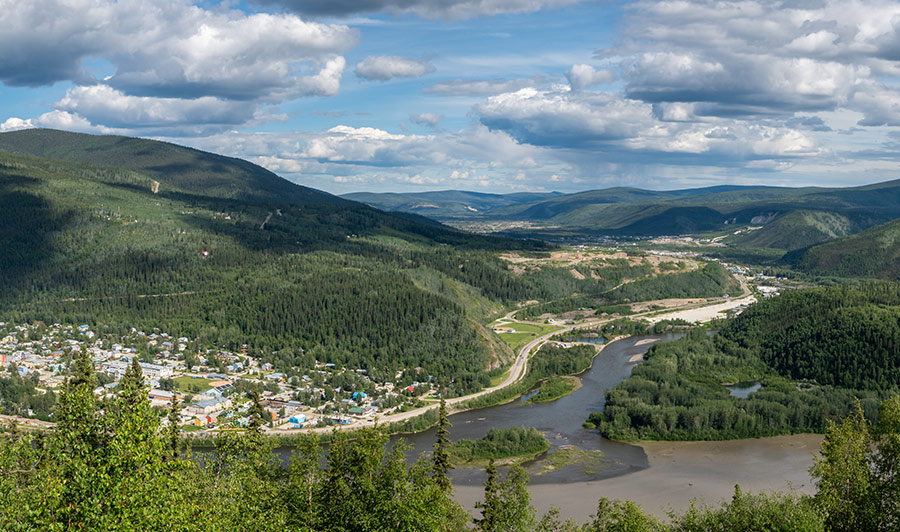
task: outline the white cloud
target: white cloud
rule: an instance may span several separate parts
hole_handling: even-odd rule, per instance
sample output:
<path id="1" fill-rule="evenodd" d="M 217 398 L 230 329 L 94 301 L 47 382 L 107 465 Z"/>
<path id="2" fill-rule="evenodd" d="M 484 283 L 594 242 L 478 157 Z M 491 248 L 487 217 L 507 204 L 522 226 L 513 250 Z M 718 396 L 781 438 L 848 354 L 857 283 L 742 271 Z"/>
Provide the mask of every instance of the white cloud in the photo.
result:
<path id="1" fill-rule="evenodd" d="M 558 92 L 524 89 L 516 92 L 492 97 L 475 108 L 482 122 L 489 127 L 507 132 L 520 142 L 564 149 L 582 149 L 606 159 L 617 156 L 626 160 L 634 152 L 647 152 L 661 154 L 698 154 L 711 153 L 735 155 L 743 158 L 812 156 L 821 153 L 814 140 L 799 130 L 730 119 L 708 120 L 704 122 L 680 121 L 662 121 L 655 114 L 651 104 L 603 93 L 562 91 Z"/>
<path id="2" fill-rule="evenodd" d="M 414 14 L 426 18 L 442 18 L 455 20 L 509 13 L 533 12 L 546 8 L 557 8 L 577 3 L 582 0 L 255 0 L 260 4 L 279 5 L 300 13 L 317 15 L 346 16 L 362 13 L 386 12 L 398 15 Z"/>
<path id="3" fill-rule="evenodd" d="M 458 79 L 438 83 L 424 89 L 424 93 L 445 96 L 479 96 L 492 95 L 515 91 L 523 88 L 536 86 L 544 82 L 539 78 L 527 78 L 511 80 L 480 80 Z"/>
<path id="4" fill-rule="evenodd" d="M 121 133 L 123 131 L 103 126 L 95 126 L 83 117 L 76 114 L 57 110 L 42 114 L 38 118 L 28 119 L 23 119 L 15 117 L 10 117 L 0 125 L 0 132 L 12 131 L 24 129 L 39 128 L 44 128 L 57 129 L 80 132 L 103 134 L 110 134 Z"/>
<path id="5" fill-rule="evenodd" d="M 201 124 L 240 125 L 252 119 L 256 109 L 252 102 L 230 102 L 213 97 L 204 97 L 193 99 L 163 98 L 127 95 L 106 85 L 96 85 L 78 87 L 68 90 L 63 98 L 55 104 L 56 108 L 81 115 L 91 122 L 105 124 L 122 128 L 138 128 Z"/>
<path id="6" fill-rule="evenodd" d="M 569 82 L 572 90 L 580 90 L 591 86 L 603 84 L 611 82 L 615 77 L 614 73 L 608 70 L 602 70 L 598 71 L 589 65 L 583 64 L 576 64 L 564 73 Z"/>
<path id="7" fill-rule="evenodd" d="M 294 15 L 248 14 L 239 11 L 207 10 L 186 0 L 161 0 L 155 3 L 136 0 L 34 0 L 30 1 L 0 0 L 0 23 L 5 29 L 0 34 L 0 81 L 12 85 L 41 85 L 66 80 L 84 83 L 89 79 L 81 63 L 88 59 L 105 59 L 116 69 L 104 83 L 130 94 L 190 98 L 213 96 L 228 99 L 260 99 L 277 100 L 304 94 L 303 78 L 319 70 L 319 66 L 354 45 L 358 33 L 344 25 L 307 22 Z"/>
<path id="8" fill-rule="evenodd" d="M 395 56 L 371 56 L 356 65 L 355 73 L 361 78 L 371 81 L 386 81 L 395 78 L 416 78 L 435 71 L 435 67 L 424 60 L 411 59 Z"/>
<path id="9" fill-rule="evenodd" d="M 410 121 L 418 125 L 431 128 L 437 128 L 440 122 L 444 117 L 444 115 L 429 113 L 410 114 Z"/>

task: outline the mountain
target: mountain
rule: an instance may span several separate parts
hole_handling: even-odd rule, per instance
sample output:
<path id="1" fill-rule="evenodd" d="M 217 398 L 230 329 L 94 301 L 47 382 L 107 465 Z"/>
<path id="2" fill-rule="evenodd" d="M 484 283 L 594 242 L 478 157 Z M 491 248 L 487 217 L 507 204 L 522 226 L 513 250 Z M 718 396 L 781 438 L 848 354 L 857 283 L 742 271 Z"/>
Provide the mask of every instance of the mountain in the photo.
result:
<path id="1" fill-rule="evenodd" d="M 900 217 L 900 181 L 895 180 L 861 187 L 835 188 L 805 187 L 720 186 L 666 191 L 657 191 L 623 187 L 556 195 L 534 201 L 494 205 L 482 210 L 460 209 L 451 216 L 435 204 L 431 213 L 423 204 L 416 210 L 422 214 L 463 226 L 468 222 L 495 222 L 512 228 L 499 231 L 501 235 L 550 239 L 575 237 L 619 236 L 638 237 L 723 232 L 748 229 L 726 240 L 733 245 L 772 248 L 778 250 L 794 250 L 855 233 L 877 224 Z"/>
<path id="2" fill-rule="evenodd" d="M 474 216 L 502 207 L 537 201 L 559 195 L 557 192 L 545 193 L 527 193 L 493 194 L 451 190 L 415 193 L 376 193 L 364 192 L 344 194 L 340 197 L 350 200 L 365 203 L 376 208 L 388 211 L 399 211 L 424 215 L 439 220 L 449 220 Z"/>
<path id="3" fill-rule="evenodd" d="M 244 160 L 214 154 L 169 143 L 128 137 L 84 134 L 45 129 L 28 129 L 0 134 L 0 151 L 16 154 L 29 155 L 56 160 L 107 166 L 135 171 L 147 177 L 146 186 L 151 187 L 154 181 L 158 182 L 158 191 L 177 191 L 199 194 L 204 196 L 276 203 L 315 203 L 342 204 L 343 200 L 325 192 L 294 184 L 261 167 Z"/>
<path id="4" fill-rule="evenodd" d="M 783 260 L 799 270 L 822 275 L 845 277 L 861 277 L 900 280 L 900 218 L 889 222 L 872 227 L 858 234 L 788 253 Z"/>
<path id="5" fill-rule="evenodd" d="M 508 271 L 491 249 L 542 249 L 541 243 L 499 239 L 464 233 L 414 215 L 394 215 L 289 182 L 251 163 L 149 140 L 91 136 L 44 130 L 0 134 L 0 153 L 0 313 L 7 322 L 90 323 L 99 331 L 124 332 L 133 327 L 198 338 L 206 345 L 235 350 L 245 345 L 286 372 L 309 367 L 314 359 L 369 370 L 370 375 L 394 375 L 397 370 L 419 366 L 460 393 L 482 387 L 490 381 L 486 370 L 512 355 L 477 322 L 509 301 L 530 298 L 529 286 Z"/>
<path id="6" fill-rule="evenodd" d="M 758 248 L 771 248 L 791 250 L 807 247 L 858 232 L 861 227 L 845 216 L 837 213 L 826 211 L 819 211 L 797 210 L 775 218 L 758 229 L 744 233 L 728 241 L 729 244 Z"/>

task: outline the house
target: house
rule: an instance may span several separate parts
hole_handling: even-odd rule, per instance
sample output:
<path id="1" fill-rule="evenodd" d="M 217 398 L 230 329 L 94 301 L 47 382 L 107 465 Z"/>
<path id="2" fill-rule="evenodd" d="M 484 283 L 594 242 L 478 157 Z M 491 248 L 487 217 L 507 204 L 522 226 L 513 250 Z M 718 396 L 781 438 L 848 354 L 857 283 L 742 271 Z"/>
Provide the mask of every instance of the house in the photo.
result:
<path id="1" fill-rule="evenodd" d="M 374 416 L 375 410 L 370 406 L 363 407 L 354 407 L 349 409 L 349 414 L 355 417 L 360 418 L 368 418 Z"/>
<path id="2" fill-rule="evenodd" d="M 169 391 L 158 389 L 151 389 L 148 396 L 150 400 L 155 400 L 171 402 L 175 395 L 175 394 Z"/>

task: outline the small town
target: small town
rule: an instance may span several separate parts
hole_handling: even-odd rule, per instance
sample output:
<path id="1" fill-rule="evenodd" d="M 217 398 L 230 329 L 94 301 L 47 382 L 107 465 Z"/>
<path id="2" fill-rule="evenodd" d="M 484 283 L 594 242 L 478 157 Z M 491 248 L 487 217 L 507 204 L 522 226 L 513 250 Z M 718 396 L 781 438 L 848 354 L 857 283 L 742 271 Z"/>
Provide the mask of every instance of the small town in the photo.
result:
<path id="1" fill-rule="evenodd" d="M 68 365 L 77 353 L 90 353 L 99 380 L 95 394 L 100 398 L 112 397 L 132 360 L 137 358 L 149 391 L 148 398 L 163 418 L 174 398 L 181 402 L 181 425 L 184 432 L 203 434 L 246 426 L 248 402 L 244 393 L 256 387 L 271 419 L 265 430 L 282 432 L 305 428 L 352 424 L 361 420 L 373 420 L 377 415 L 403 411 L 437 401 L 430 377 L 422 375 L 422 381 L 403 377 L 403 372 L 396 373 L 397 382 L 374 382 L 364 369 L 339 368 L 330 363 L 318 363 L 305 374 L 287 375 L 274 369 L 273 364 L 248 355 L 246 345 L 239 353 L 200 347 L 198 341 L 164 332 L 133 331 L 120 337 L 99 334 L 88 325 L 12 324 L 0 321 L 0 367 L 11 378 L 17 376 L 34 384 L 34 396 L 42 396 L 50 392 L 58 393 L 65 383 Z M 36 419 L 52 423 L 52 402 L 42 401 L 48 408 L 22 408 L 7 400 L 2 403 L 2 414 Z M 409 372 L 417 376 L 423 369 L 415 368 Z"/>

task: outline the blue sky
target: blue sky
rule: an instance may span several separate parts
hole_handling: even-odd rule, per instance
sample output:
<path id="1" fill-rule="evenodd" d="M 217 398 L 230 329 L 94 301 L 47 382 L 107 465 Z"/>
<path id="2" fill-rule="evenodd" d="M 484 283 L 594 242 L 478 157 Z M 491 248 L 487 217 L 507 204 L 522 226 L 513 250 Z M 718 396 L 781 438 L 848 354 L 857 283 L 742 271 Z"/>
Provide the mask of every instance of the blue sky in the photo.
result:
<path id="1" fill-rule="evenodd" d="M 718 184 L 855 185 L 900 178 L 900 3 L 884 1 L 770 1 L 712 2 L 692 0 L 617 2 L 566 0 L 264 0 L 226 1 L 154 0 L 0 0 L 0 130 L 42 127 L 157 138 L 254 161 L 294 181 L 332 192 L 461 189 L 494 192 L 533 190 L 575 191 L 621 185 L 665 189 Z"/>

